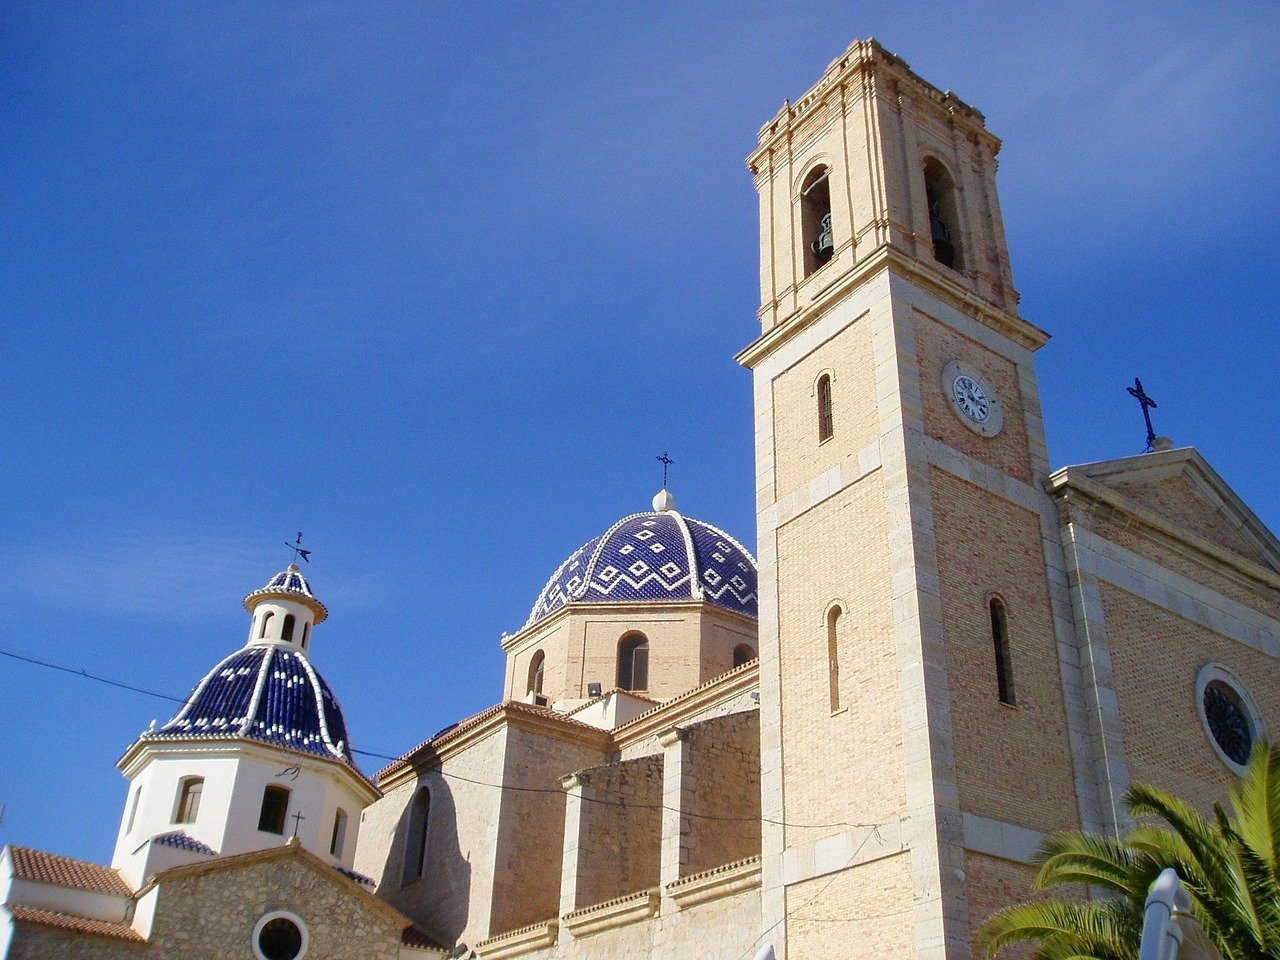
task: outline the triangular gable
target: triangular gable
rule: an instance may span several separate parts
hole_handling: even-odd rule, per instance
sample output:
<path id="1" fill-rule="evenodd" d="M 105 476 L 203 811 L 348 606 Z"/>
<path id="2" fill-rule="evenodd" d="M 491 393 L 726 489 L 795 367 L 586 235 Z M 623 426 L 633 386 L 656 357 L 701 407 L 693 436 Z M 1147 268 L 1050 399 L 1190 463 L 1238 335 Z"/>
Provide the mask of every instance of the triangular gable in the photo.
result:
<path id="1" fill-rule="evenodd" d="M 1171 524 L 1273 571 L 1280 571 L 1280 542 L 1219 475 L 1194 448 L 1182 448 L 1062 468 L 1053 474 L 1050 486 L 1056 490 L 1070 486 L 1088 486 L 1082 480 L 1100 484 Z"/>

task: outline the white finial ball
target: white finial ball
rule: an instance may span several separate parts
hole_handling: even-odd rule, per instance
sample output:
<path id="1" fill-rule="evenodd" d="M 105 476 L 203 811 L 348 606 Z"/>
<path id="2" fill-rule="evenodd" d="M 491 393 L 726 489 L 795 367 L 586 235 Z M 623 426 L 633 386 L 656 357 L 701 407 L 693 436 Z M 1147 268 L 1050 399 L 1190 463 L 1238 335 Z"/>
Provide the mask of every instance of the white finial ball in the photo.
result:
<path id="1" fill-rule="evenodd" d="M 670 512 L 675 510 L 675 500 L 672 494 L 664 488 L 653 499 L 653 508 L 655 512 Z"/>

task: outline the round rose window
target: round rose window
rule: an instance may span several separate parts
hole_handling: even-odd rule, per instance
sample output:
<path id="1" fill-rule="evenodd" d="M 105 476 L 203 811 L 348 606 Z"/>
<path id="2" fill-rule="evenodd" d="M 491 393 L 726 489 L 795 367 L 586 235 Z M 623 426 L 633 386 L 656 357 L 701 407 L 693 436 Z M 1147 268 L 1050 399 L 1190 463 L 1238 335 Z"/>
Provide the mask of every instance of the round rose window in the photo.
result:
<path id="1" fill-rule="evenodd" d="M 254 952 L 260 960 L 301 960 L 305 953 L 307 944 L 307 932 L 300 919 L 291 913 L 279 911 L 261 918 L 256 925 L 253 942 Z"/>
<path id="2" fill-rule="evenodd" d="M 1206 685 L 1203 696 L 1205 714 L 1212 736 L 1223 753 L 1235 763 L 1242 766 L 1246 764 L 1253 744 L 1253 737 L 1246 709 L 1239 694 L 1225 683 L 1219 680 L 1214 680 Z"/>

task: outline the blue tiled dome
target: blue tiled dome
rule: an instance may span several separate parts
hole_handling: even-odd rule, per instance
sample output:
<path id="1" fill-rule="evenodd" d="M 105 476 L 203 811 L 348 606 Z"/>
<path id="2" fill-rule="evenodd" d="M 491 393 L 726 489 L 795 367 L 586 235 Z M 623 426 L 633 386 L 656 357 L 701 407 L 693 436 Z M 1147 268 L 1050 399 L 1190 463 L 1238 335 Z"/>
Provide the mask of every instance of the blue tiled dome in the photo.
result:
<path id="1" fill-rule="evenodd" d="M 342 711 L 332 692 L 304 655 L 285 646 L 271 644 L 245 647 L 223 660 L 202 679 L 177 715 L 157 730 L 147 733 L 146 738 L 220 738 L 238 736 L 354 764 Z"/>
<path id="2" fill-rule="evenodd" d="M 555 572 L 540 593 L 524 627 L 528 627 L 570 602 L 592 603 L 702 600 L 752 618 L 757 618 L 757 570 L 754 558 L 740 543 L 719 528 L 669 510 L 629 515 L 575 551 Z"/>

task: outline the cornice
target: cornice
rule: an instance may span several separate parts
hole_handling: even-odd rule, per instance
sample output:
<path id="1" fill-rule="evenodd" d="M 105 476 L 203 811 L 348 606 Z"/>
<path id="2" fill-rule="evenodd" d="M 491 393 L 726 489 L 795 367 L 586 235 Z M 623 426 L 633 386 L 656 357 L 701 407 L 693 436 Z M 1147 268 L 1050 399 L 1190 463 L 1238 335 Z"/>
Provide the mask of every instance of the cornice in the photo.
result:
<path id="1" fill-rule="evenodd" d="M 867 282 L 880 271 L 895 272 L 905 276 L 930 293 L 949 302 L 956 308 L 1016 343 L 1034 352 L 1049 340 L 1049 334 L 1025 320 L 1016 313 L 1004 309 L 976 294 L 942 272 L 942 268 L 925 264 L 886 243 L 870 253 L 851 270 L 835 278 L 815 295 L 808 305 L 777 324 L 738 353 L 735 359 L 744 367 L 753 368 L 768 356 L 807 328 L 854 288 Z"/>
<path id="2" fill-rule="evenodd" d="M 681 600 L 677 601 L 635 601 L 608 603 L 585 601 L 576 601 L 565 604 L 534 623 L 502 638 L 501 649 L 507 654 L 534 641 L 545 630 L 557 628 L 561 619 L 567 619 L 575 615 L 600 615 L 604 616 L 650 618 L 666 613 L 677 615 L 699 613 L 715 616 L 723 615 L 727 620 L 757 628 L 757 621 L 751 617 L 726 609 L 706 600 Z"/>
<path id="3" fill-rule="evenodd" d="M 552 946 L 557 942 L 559 923 L 558 917 L 552 919 L 523 927 L 485 939 L 475 944 L 475 950 L 483 960 L 503 960 L 536 950 Z"/>
<path id="4" fill-rule="evenodd" d="M 576 937 L 586 936 L 646 919 L 657 914 L 660 902 L 659 888 L 652 888 L 573 911 L 560 918 L 564 926 Z"/>
<path id="5" fill-rule="evenodd" d="M 761 856 L 755 856 L 700 872 L 670 883 L 665 888 L 667 893 L 681 909 L 729 896 L 747 890 L 759 887 L 761 883 Z"/>
<path id="6" fill-rule="evenodd" d="M 1169 548 L 1255 591 L 1262 588 L 1273 602 L 1280 602 L 1280 574 L 1252 561 L 1168 520 L 1111 487 L 1087 476 L 1082 467 L 1065 467 L 1052 474 L 1044 484 L 1050 494 L 1065 504 L 1082 507 L 1104 519 L 1115 521 L 1154 542 Z"/>
<path id="7" fill-rule="evenodd" d="M 282 752 L 296 759 L 298 766 L 319 773 L 337 770 L 372 802 L 381 797 L 382 793 L 376 784 L 356 768 L 346 762 L 279 744 L 270 744 L 237 734 L 208 734 L 151 736 L 145 732 L 131 745 L 117 762 L 117 766 L 127 778 L 132 780 L 142 769 L 147 759 L 146 754 L 177 752 L 199 755 L 239 755 L 262 761 L 268 760 Z"/>
<path id="8" fill-rule="evenodd" d="M 508 726 L 608 752 L 613 748 L 610 732 L 571 719 L 548 709 L 514 701 L 504 701 L 451 727 L 424 742 L 376 773 L 379 787 L 385 792 L 419 775 L 422 771 L 440 767 L 444 762 Z"/>
<path id="9" fill-rule="evenodd" d="M 758 688 L 759 660 L 753 660 L 684 693 L 616 728 L 612 733 L 615 749 L 620 750 L 639 741 L 662 733 L 718 704 Z"/>
<path id="10" fill-rule="evenodd" d="M 949 91 L 943 91 L 916 74 L 902 58 L 887 50 L 875 39 L 855 40 L 843 54 L 829 63 L 819 80 L 794 102 L 787 101 L 773 118 L 763 124 L 758 133 L 758 147 L 746 159 L 747 167 L 756 174 L 765 166 L 763 162 L 778 145 L 797 135 L 822 109 L 833 95 L 850 87 L 860 96 L 866 74 L 895 81 L 901 91 L 928 107 L 940 120 L 958 125 L 973 139 L 983 142 L 994 156 L 1000 149 L 1000 140 L 986 129 L 984 115 Z"/>

